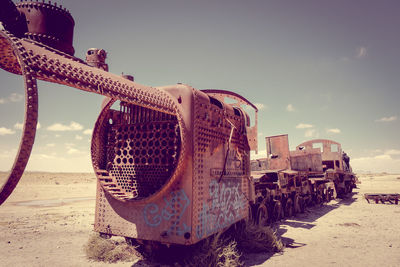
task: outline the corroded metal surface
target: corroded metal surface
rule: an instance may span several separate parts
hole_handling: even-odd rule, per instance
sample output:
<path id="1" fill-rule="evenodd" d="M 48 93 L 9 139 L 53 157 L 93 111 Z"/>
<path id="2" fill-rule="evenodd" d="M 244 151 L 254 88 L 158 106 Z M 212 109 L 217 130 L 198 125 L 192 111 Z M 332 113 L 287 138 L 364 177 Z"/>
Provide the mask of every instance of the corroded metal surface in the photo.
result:
<path id="1" fill-rule="evenodd" d="M 257 134 L 258 130 L 258 108 L 244 97 L 236 93 L 217 89 L 206 89 L 202 91 L 214 97 L 222 102 L 227 102 L 227 100 L 232 100 L 229 102 L 231 106 L 239 108 L 244 106 L 248 106 L 249 108 L 253 109 L 255 113 L 254 116 L 253 126 L 250 125 L 250 118 L 246 116 L 245 128 L 246 126 L 246 134 L 250 148 L 250 149 L 255 151 L 257 154 L 258 150 L 258 138 Z"/>
<path id="2" fill-rule="evenodd" d="M 25 113 L 24 122 L 21 140 L 15 160 L 6 180 L 0 189 L 0 205 L 7 199 L 14 189 L 22 175 L 28 162 L 35 138 L 38 113 L 38 96 L 36 79 L 32 74 L 32 69 L 26 65 L 19 66 L 18 62 L 12 57 L 15 55 L 20 58 L 23 51 L 23 46 L 16 38 L 10 39 L 13 37 L 1 35 L 0 39 L 1 57 L 1 65 L 7 67 L 14 73 L 22 73 L 24 78 L 25 90 Z"/>
<path id="3" fill-rule="evenodd" d="M 387 203 L 392 204 L 398 204 L 400 199 L 400 194 L 394 193 L 396 194 L 377 193 L 365 193 L 364 196 L 368 203 L 370 203 L 370 200 L 376 201 L 375 202 L 377 205 L 379 202 L 383 204 Z"/>
<path id="4" fill-rule="evenodd" d="M 0 59 L 0 66 L 10 72 L 19 74 L 22 73 L 28 78 L 24 79 L 29 83 L 38 79 L 70 86 L 79 89 L 107 96 L 113 99 L 125 102 L 136 106 L 153 110 L 170 116 L 174 116 L 177 123 L 181 123 L 179 127 L 182 132 L 185 127 L 182 123 L 182 117 L 181 112 L 178 108 L 176 99 L 172 98 L 168 93 L 158 89 L 138 84 L 124 78 L 87 65 L 82 61 L 45 46 L 41 46 L 28 40 L 13 37 L 12 34 L 2 31 L 0 34 L 0 40 L 2 57 Z M 184 157 L 185 147 L 185 133 L 181 132 L 180 137 L 182 144 L 180 150 L 181 156 L 181 162 Z M 29 158 L 30 150 L 27 145 L 23 145 L 22 149 L 27 156 L 24 157 Z M 36 112 L 28 112 L 26 121 L 29 122 L 31 117 Z M 27 98 L 31 103 L 34 99 L 29 90 Z M 26 87 L 36 89 L 36 85 L 32 86 L 27 83 Z M 34 133 L 29 135 L 33 144 L 34 137 Z M 27 162 L 18 159 L 19 165 Z M 22 142 L 26 144 L 29 138 L 25 138 Z M 36 127 L 36 122 L 35 125 L 31 131 L 35 131 Z M 25 125 L 26 130 L 31 129 Z M 15 55 L 13 51 L 19 51 Z M 37 108 L 37 104 L 32 106 Z M 37 97 L 37 93 L 33 94 Z"/>
<path id="5" fill-rule="evenodd" d="M 20 149 L 9 177 L 0 192 L 0 200 L 4 202 L 14 188 L 22 174 L 27 163 L 35 137 L 37 118 L 37 79 L 60 84 L 105 96 L 100 113 L 94 127 L 91 146 L 92 164 L 98 180 L 94 230 L 104 234 L 117 235 L 144 240 L 176 244 L 193 244 L 248 217 L 252 186 L 250 175 L 250 149 L 257 150 L 257 108 L 242 96 L 232 92 L 220 90 L 199 91 L 189 86 L 180 84 L 156 88 L 135 83 L 132 75 L 121 76 L 109 73 L 104 49 L 89 48 L 85 61 L 73 56 L 72 35 L 74 22 L 66 10 L 51 4 L 25 1 L 17 5 L 17 13 L 9 0 L 0 0 L 0 4 L 8 11 L 1 13 L 0 19 L 6 20 L 5 30 L 0 31 L 0 67 L 7 71 L 24 76 L 26 91 L 26 116 Z M 252 126 L 250 119 L 243 106 L 254 108 L 255 122 Z M 28 18 L 33 24 L 22 21 L 14 25 L 13 20 L 22 18 Z M 53 24 L 60 28 L 50 29 L 41 26 Z M 234 103 L 226 102 L 225 98 L 234 99 Z"/>
<path id="6" fill-rule="evenodd" d="M 290 170 L 291 168 L 289 149 L 288 135 L 279 135 L 273 136 L 266 137 L 266 141 L 267 161 L 268 169 L 275 170 L 281 169 L 282 170 L 286 169 Z"/>
<path id="7" fill-rule="evenodd" d="M 17 9 L 21 14 L 29 23 L 27 23 L 27 30 L 24 34 L 24 37 L 47 45 L 70 55 L 74 55 L 74 49 L 72 45 L 73 39 L 73 33 L 75 22 L 68 10 L 56 4 L 46 3 L 45 1 L 39 2 L 27 1 L 23 1 L 16 4 Z"/>
<path id="8" fill-rule="evenodd" d="M 159 114 L 147 109 L 136 110 L 135 107 L 122 103 L 119 110 L 110 109 L 113 101 L 109 100 L 104 104 L 93 134 L 92 153 L 99 177 L 97 206 L 96 211 L 95 230 L 104 233 L 167 243 L 192 244 L 247 217 L 250 194 L 249 146 L 246 134 L 246 116 L 243 109 L 221 102 L 212 96 L 184 85 L 162 87 L 158 89 L 168 92 L 178 100 L 181 109 L 185 110 L 183 120 L 186 127 L 187 142 L 186 151 L 187 156 L 182 165 L 176 165 L 176 158 L 182 157 L 182 143 L 178 141 L 181 132 L 174 116 Z M 181 175 L 169 172 L 175 168 L 181 168 Z M 232 92 L 223 91 L 227 96 Z M 116 141 L 122 145 L 114 145 Z"/>
<path id="9" fill-rule="evenodd" d="M 2 201 L 6 199 L 21 176 L 28 160 L 35 136 L 37 117 L 37 94 L 36 79 L 57 83 L 107 96 L 115 101 L 117 100 L 132 106 L 157 112 L 166 116 L 174 117 L 174 124 L 180 127 L 174 127 L 174 131 L 179 129 L 180 157 L 175 157 L 175 164 L 170 171 L 177 175 L 180 168 L 176 166 L 181 164 L 185 156 L 185 142 L 186 134 L 181 112 L 178 107 L 177 100 L 163 90 L 141 85 L 119 76 L 107 72 L 103 64 L 101 69 L 90 66 L 80 59 L 71 56 L 51 47 L 61 48 L 56 44 L 46 42 L 40 39 L 30 38 L 28 32 L 24 35 L 29 38 L 21 39 L 3 29 L 0 33 L 0 67 L 12 73 L 24 75 L 26 91 L 26 110 L 24 130 L 19 151 L 13 168 L 0 194 Z M 43 14 L 49 10 L 63 16 L 70 16 L 68 12 L 58 7 L 43 3 L 29 2 L 24 2 L 17 5 L 21 13 L 28 12 L 28 7 L 38 11 L 39 15 L 31 18 L 39 20 L 48 19 L 47 23 L 58 21 L 59 16 L 47 18 Z M 48 34 L 64 36 L 65 30 L 60 32 L 54 31 Z M 103 171 L 94 164 L 95 170 L 105 176 Z M 67 41 L 72 43 L 72 36 L 66 36 Z M 33 24 L 29 30 L 38 31 Z"/>
<path id="10" fill-rule="evenodd" d="M 103 188 L 118 200 L 137 200 L 149 197 L 161 189 L 176 170 L 181 149 L 181 141 L 178 122 L 175 116 L 123 102 L 120 105 L 120 111 L 110 110 L 111 105 L 116 101 L 110 99 L 101 112 L 96 124 L 92 141 L 92 157 L 96 173 Z"/>
<path id="11" fill-rule="evenodd" d="M 334 162 L 334 164 L 329 164 L 329 166 L 326 166 L 326 169 L 343 170 L 343 165 L 341 144 L 337 142 L 331 140 L 323 139 L 315 139 L 299 144 L 296 148 L 296 150 L 304 150 L 306 151 L 314 149 L 319 149 L 322 157 L 322 161 L 330 162 Z"/>
<path id="12" fill-rule="evenodd" d="M 267 221 L 272 222 L 284 216 L 289 217 L 296 213 L 304 211 L 305 206 L 312 204 L 318 204 L 329 201 L 337 196 L 344 197 L 350 193 L 355 186 L 356 182 L 356 175 L 351 171 L 350 162 L 350 158 L 343 152 L 340 144 L 331 140 L 321 139 L 311 140 L 303 143 L 297 146 L 295 151 L 289 151 L 288 139 L 288 135 L 279 135 L 266 137 L 266 144 L 267 158 L 251 161 L 252 175 L 254 180 L 256 199 L 252 207 L 253 216 L 262 222 L 265 222 L 265 217 L 268 217 Z"/>

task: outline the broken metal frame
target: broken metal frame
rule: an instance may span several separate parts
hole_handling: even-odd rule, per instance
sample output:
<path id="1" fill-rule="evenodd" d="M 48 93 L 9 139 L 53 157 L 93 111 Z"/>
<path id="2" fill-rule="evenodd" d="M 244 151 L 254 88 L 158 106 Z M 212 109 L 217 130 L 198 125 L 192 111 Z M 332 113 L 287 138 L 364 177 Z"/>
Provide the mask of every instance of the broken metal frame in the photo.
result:
<path id="1" fill-rule="evenodd" d="M 376 204 L 380 203 L 385 204 L 398 204 L 400 200 L 400 194 L 394 193 L 395 194 L 379 193 L 365 193 L 364 196 L 368 203 L 370 203 L 370 199 L 371 201 L 375 201 Z"/>

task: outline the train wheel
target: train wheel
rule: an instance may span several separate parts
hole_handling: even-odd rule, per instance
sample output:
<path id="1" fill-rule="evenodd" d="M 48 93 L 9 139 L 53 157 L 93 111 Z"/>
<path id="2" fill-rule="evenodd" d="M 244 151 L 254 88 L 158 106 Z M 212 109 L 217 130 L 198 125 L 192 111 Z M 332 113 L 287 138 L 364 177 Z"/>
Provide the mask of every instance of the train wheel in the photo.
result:
<path id="1" fill-rule="evenodd" d="M 285 216 L 288 218 L 293 216 L 293 202 L 290 197 L 286 202 L 285 207 Z"/>
<path id="2" fill-rule="evenodd" d="M 263 226 L 267 225 L 268 217 L 268 212 L 267 207 L 263 204 L 262 204 L 258 207 L 257 216 L 257 222 L 259 226 Z"/>
<path id="3" fill-rule="evenodd" d="M 253 214 L 253 205 L 250 204 L 249 207 L 248 222 L 255 222 Z"/>
<path id="4" fill-rule="evenodd" d="M 294 202 L 294 214 L 300 213 L 301 211 L 301 205 L 300 200 L 301 202 L 301 197 L 299 195 L 295 195 Z"/>
<path id="5" fill-rule="evenodd" d="M 316 203 L 318 204 L 322 204 L 323 200 L 323 199 L 322 195 L 318 194 L 316 199 Z"/>
<path id="6" fill-rule="evenodd" d="M 322 190 L 320 189 L 317 190 L 316 201 L 317 206 L 318 204 L 322 204 L 323 200 L 324 202 L 323 192 L 323 188 Z"/>
<path id="7" fill-rule="evenodd" d="M 332 191 L 333 190 L 329 189 L 327 191 L 326 200 L 328 204 L 331 200 L 332 196 Z"/>
<path id="8" fill-rule="evenodd" d="M 350 183 L 348 186 L 348 193 L 350 193 L 351 194 L 353 190 L 353 187 Z"/>
<path id="9" fill-rule="evenodd" d="M 276 200 L 274 205 L 273 212 L 273 220 L 275 221 L 279 221 L 282 217 L 282 206 L 280 201 L 278 200 Z"/>
<path id="10" fill-rule="evenodd" d="M 246 220 L 242 219 L 244 220 L 241 220 L 233 225 L 233 228 L 236 233 L 242 233 L 244 230 L 246 226 Z"/>
<path id="11" fill-rule="evenodd" d="M 314 205 L 313 202 L 313 196 L 310 194 L 308 194 L 305 198 L 305 208 L 306 206 L 310 206 Z"/>
<path id="12" fill-rule="evenodd" d="M 300 196 L 299 198 L 300 208 L 300 212 L 303 213 L 305 212 L 305 208 L 307 204 L 305 199 L 303 199 L 305 198 Z"/>

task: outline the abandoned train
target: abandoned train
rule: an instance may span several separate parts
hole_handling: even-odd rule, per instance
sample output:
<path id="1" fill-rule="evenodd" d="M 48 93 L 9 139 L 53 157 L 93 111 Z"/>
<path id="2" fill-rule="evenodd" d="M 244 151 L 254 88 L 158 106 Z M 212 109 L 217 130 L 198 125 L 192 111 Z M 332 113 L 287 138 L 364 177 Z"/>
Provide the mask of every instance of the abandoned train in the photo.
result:
<path id="1" fill-rule="evenodd" d="M 251 218 L 263 224 L 303 210 L 307 203 L 320 202 L 351 191 L 355 177 L 350 168 L 348 158 L 343 155 L 339 143 L 320 139 L 324 150 L 317 150 L 310 141 L 300 145 L 296 151 L 288 152 L 287 136 L 267 137 L 268 158 L 264 161 L 250 161 L 250 150 L 257 150 L 257 108 L 243 97 L 235 93 L 221 90 L 197 90 L 189 86 L 180 84 L 156 88 L 137 84 L 130 75 L 116 75 L 108 72 L 105 50 L 99 49 L 89 49 L 85 60 L 75 57 L 72 42 L 74 21 L 71 15 L 65 8 L 44 2 L 23 1 L 15 5 L 11 0 L 0 0 L 0 18 L 5 29 L 0 31 L 0 65 L 2 69 L 24 77 L 26 98 L 24 127 L 19 150 L 7 179 L 0 189 L 0 204 L 4 202 L 18 183 L 28 161 L 36 133 L 38 101 L 37 79 L 52 82 L 105 96 L 100 113 L 94 127 L 91 146 L 92 164 L 97 178 L 97 194 L 94 229 L 99 233 L 152 242 L 191 245 L 238 222 Z M 252 124 L 244 106 L 254 109 Z M 251 167 L 263 164 L 265 168 L 251 173 Z"/>
<path id="2" fill-rule="evenodd" d="M 304 210 L 307 205 L 318 204 L 338 197 L 344 197 L 356 187 L 357 179 L 350 166 L 350 158 L 342 149 L 340 144 L 332 140 L 320 139 L 312 140 L 302 143 L 296 147 L 296 151 L 289 151 L 288 135 L 279 135 L 275 136 L 266 137 L 267 158 L 255 160 L 251 161 L 252 176 L 255 190 L 255 196 L 251 211 L 254 219 L 258 223 L 263 224 L 278 220 L 284 217 L 289 217 Z"/>

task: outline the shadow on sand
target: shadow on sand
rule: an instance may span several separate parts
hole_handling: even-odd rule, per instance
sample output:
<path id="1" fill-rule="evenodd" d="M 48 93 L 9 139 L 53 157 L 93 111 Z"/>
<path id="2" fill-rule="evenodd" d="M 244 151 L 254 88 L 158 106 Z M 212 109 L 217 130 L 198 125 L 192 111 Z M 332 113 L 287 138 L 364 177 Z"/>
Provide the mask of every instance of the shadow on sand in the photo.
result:
<path id="1" fill-rule="evenodd" d="M 308 245 L 306 244 L 297 242 L 293 239 L 288 237 L 282 237 L 287 232 L 287 228 L 283 228 L 282 226 L 298 228 L 303 228 L 309 230 L 316 226 L 316 222 L 319 218 L 336 209 L 343 205 L 348 206 L 355 202 L 357 198 L 357 192 L 353 192 L 343 199 L 339 199 L 336 203 L 333 201 L 319 205 L 308 207 L 304 213 L 298 214 L 292 217 L 273 224 L 271 226 L 276 232 L 281 239 L 286 249 L 287 248 L 297 248 L 302 247 Z M 245 266 L 251 266 L 258 265 L 262 264 L 270 258 L 274 256 L 278 256 L 283 254 L 284 252 L 278 254 L 274 253 L 248 254 L 244 255 L 244 260 Z"/>
<path id="2" fill-rule="evenodd" d="M 298 214 L 288 219 L 273 223 L 271 227 L 281 239 L 286 249 L 287 248 L 297 248 L 306 246 L 307 244 L 297 242 L 293 239 L 288 237 L 282 237 L 287 232 L 287 228 L 283 228 L 282 226 L 298 228 L 303 228 L 309 230 L 316 226 L 315 222 L 321 217 L 343 205 L 350 205 L 356 201 L 358 192 L 354 192 L 346 198 L 333 201 L 319 205 L 308 207 L 304 213 Z M 269 253 L 246 253 L 241 256 L 243 256 L 242 260 L 245 266 L 249 266 L 260 265 L 266 262 L 270 257 L 282 255 L 284 252 L 275 253 L 271 252 Z M 172 266 L 170 265 L 163 264 L 147 259 L 142 259 L 131 266 L 134 267 L 161 266 Z"/>

